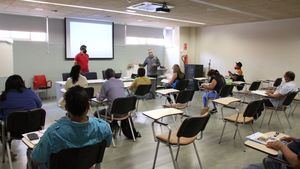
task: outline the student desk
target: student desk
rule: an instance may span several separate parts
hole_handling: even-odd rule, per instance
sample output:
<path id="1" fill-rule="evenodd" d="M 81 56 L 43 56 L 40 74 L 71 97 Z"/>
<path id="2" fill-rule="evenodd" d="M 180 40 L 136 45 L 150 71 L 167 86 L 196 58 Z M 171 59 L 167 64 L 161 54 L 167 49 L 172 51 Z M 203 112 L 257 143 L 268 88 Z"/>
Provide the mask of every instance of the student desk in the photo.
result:
<path id="1" fill-rule="evenodd" d="M 29 149 L 33 149 L 35 145 L 37 145 L 40 140 L 40 139 L 43 135 L 45 131 L 46 130 L 40 130 L 38 131 L 33 132 L 22 134 L 22 137 L 23 135 L 22 141 Z M 27 136 L 27 134 L 31 134 L 29 133 L 34 133 L 38 135 L 39 139 L 35 140 L 30 140 Z"/>
<path id="2" fill-rule="evenodd" d="M 237 98 L 231 97 L 226 97 L 222 98 L 219 98 L 211 101 L 213 102 L 217 104 L 218 104 L 222 105 L 221 110 L 222 119 L 224 119 L 224 116 L 223 109 L 225 106 L 229 106 L 229 104 L 236 102 L 241 102 L 241 100 Z"/>
<path id="3" fill-rule="evenodd" d="M 153 120 L 152 125 L 152 130 L 155 142 L 156 140 L 156 136 L 154 127 L 154 123 L 161 123 L 158 120 L 164 117 L 175 115 L 182 115 L 184 111 L 173 108 L 163 108 L 161 109 L 157 109 L 143 112 L 143 116 L 144 115 L 149 118 Z"/>
<path id="4" fill-rule="evenodd" d="M 244 143 L 244 145 L 251 148 L 267 154 L 272 156 L 276 156 L 278 155 L 278 151 L 275 150 L 270 148 L 266 147 L 266 145 L 250 140 L 246 140 Z M 287 136 L 289 136 L 282 133 L 278 133 L 280 134 L 275 137 L 279 139 Z M 274 136 L 276 132 L 272 131 L 273 132 L 263 133 L 270 136 Z"/>

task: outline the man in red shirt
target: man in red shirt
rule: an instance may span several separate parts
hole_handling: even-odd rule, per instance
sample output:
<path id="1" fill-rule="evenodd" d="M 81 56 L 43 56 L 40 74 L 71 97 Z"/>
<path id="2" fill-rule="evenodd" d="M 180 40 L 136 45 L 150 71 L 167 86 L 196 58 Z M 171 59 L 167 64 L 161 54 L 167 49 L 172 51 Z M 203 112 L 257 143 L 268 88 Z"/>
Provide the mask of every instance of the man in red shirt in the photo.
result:
<path id="1" fill-rule="evenodd" d="M 87 48 L 85 45 L 82 45 L 80 48 L 80 53 L 78 53 L 75 57 L 75 64 L 76 64 L 80 65 L 81 69 L 81 72 L 84 73 L 89 72 L 89 68 L 88 64 L 89 60 L 89 55 L 87 53 L 86 47 Z"/>

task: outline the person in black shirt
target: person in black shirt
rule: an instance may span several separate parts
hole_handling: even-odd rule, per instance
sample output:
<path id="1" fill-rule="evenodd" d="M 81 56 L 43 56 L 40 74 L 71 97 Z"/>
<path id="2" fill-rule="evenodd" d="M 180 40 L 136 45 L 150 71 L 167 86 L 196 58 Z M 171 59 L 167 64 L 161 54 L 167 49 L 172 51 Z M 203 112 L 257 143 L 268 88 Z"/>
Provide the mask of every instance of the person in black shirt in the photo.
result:
<path id="1" fill-rule="evenodd" d="M 204 83 L 200 86 L 204 89 L 208 91 L 204 93 L 202 97 L 203 107 L 202 111 L 201 109 L 201 114 L 205 114 L 209 110 L 208 105 L 208 100 L 211 99 L 215 99 L 219 97 L 218 95 L 223 85 L 225 85 L 225 81 L 224 77 L 220 74 L 218 70 L 211 69 L 207 74 L 208 77 L 210 77 L 210 80 L 208 84 Z M 210 112 L 216 112 L 216 108 L 214 103 L 214 109 Z"/>

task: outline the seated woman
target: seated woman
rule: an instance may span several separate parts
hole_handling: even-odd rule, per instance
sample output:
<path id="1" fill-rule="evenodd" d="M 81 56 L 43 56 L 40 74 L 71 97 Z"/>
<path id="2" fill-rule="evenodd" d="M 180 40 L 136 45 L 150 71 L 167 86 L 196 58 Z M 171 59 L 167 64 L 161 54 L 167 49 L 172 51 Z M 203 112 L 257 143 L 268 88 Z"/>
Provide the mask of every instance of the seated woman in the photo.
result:
<path id="1" fill-rule="evenodd" d="M 145 69 L 143 68 L 139 68 L 138 71 L 138 78 L 137 78 L 134 80 L 129 88 L 129 90 L 130 90 L 134 93 L 140 84 L 141 85 L 147 85 L 151 84 L 151 80 L 147 77 L 145 75 Z"/>
<path id="2" fill-rule="evenodd" d="M 185 75 L 181 70 L 178 64 L 174 64 L 172 68 L 173 69 L 173 73 L 171 79 L 168 81 L 169 82 L 163 85 L 167 88 L 176 88 L 177 83 L 181 80 L 183 80 L 185 77 Z M 170 96 L 167 97 L 167 98 L 170 104 L 174 103 L 173 102 Z M 173 95 L 175 99 L 176 97 L 175 93 L 174 95 Z"/>
<path id="3" fill-rule="evenodd" d="M 230 71 L 228 71 L 228 73 L 230 77 L 233 81 L 243 81 L 244 83 L 244 80 L 245 82 L 243 73 L 242 68 L 242 64 L 241 62 L 237 62 L 234 68 L 235 69 L 235 73 L 233 73 Z M 238 86 L 236 86 L 238 90 L 242 90 L 244 86 L 244 84 Z"/>
<path id="4" fill-rule="evenodd" d="M 202 97 L 203 107 L 201 111 L 201 113 L 202 115 L 208 112 L 209 109 L 208 104 L 208 99 L 213 99 L 218 98 L 218 94 L 220 91 L 223 85 L 225 85 L 225 81 L 224 77 L 220 74 L 218 70 L 211 69 L 207 74 L 208 77 L 210 77 L 210 81 L 209 84 L 205 84 L 204 82 L 201 86 L 203 88 L 207 90 L 209 90 L 208 91 L 204 93 Z M 216 112 L 216 108 L 214 103 L 214 108 L 211 112 L 213 113 Z"/>
<path id="5" fill-rule="evenodd" d="M 5 119 L 6 115 L 11 112 L 23 110 L 28 110 L 36 108 L 41 108 L 42 104 L 41 100 L 32 89 L 28 88 L 26 88 L 24 81 L 21 76 L 17 75 L 13 75 L 7 78 L 5 85 L 5 89 L 2 93 L 0 97 L 0 120 L 1 120 Z"/>
<path id="6" fill-rule="evenodd" d="M 72 87 L 78 85 L 85 88 L 86 87 L 88 86 L 88 82 L 85 76 L 84 76 L 80 74 L 81 70 L 80 72 L 81 68 L 80 65 L 74 65 L 71 70 L 70 75 L 70 76 L 67 80 L 65 85 L 65 89 L 67 90 Z"/>
<path id="7" fill-rule="evenodd" d="M 28 162 L 32 164 L 33 168 L 48 168 L 50 158 L 51 154 L 56 153 L 64 149 L 75 148 L 79 148 L 87 146 L 96 144 L 104 140 L 106 140 L 107 145 L 110 145 L 112 140 L 112 135 L 111 130 L 108 123 L 103 120 L 96 118 L 87 116 L 89 108 L 89 99 L 88 95 L 84 89 L 80 86 L 71 87 L 66 93 L 64 97 L 65 97 L 66 103 L 65 108 L 68 112 L 65 117 L 63 117 L 58 120 L 47 129 L 38 144 L 34 147 L 33 151 L 29 150 L 27 152 Z"/>

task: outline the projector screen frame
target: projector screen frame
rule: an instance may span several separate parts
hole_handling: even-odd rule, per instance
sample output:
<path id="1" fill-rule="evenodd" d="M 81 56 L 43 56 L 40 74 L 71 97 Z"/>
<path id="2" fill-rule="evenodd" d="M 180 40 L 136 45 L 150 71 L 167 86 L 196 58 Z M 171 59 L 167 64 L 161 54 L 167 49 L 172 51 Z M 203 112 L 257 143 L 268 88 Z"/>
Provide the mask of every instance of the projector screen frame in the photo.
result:
<path id="1" fill-rule="evenodd" d="M 68 57 L 68 49 L 70 52 L 70 45 L 69 43 L 70 39 L 70 35 L 67 34 L 67 32 L 70 32 L 69 24 L 67 22 L 68 19 L 70 19 L 74 21 L 83 21 L 93 23 L 99 23 L 99 22 L 111 24 L 112 26 L 112 57 L 110 58 L 91 58 L 90 56 L 89 60 L 113 60 L 114 58 L 114 22 L 112 22 L 100 20 L 85 19 L 81 18 L 66 18 L 64 19 L 65 23 L 64 25 L 65 27 L 65 60 L 69 61 L 73 61 L 75 58 L 76 57 L 72 58 Z M 80 46 L 78 46 L 78 52 L 81 51 L 79 50 Z M 88 49 L 88 46 L 87 47 Z"/>

